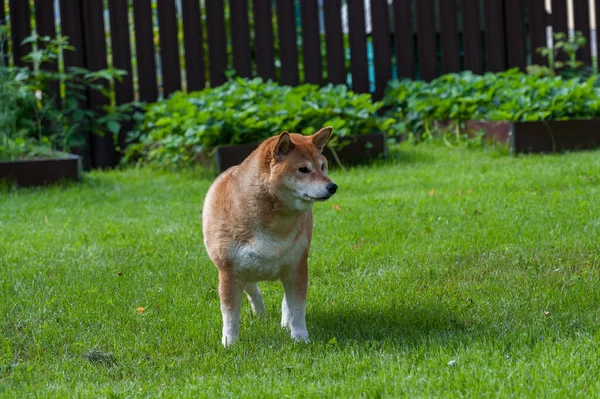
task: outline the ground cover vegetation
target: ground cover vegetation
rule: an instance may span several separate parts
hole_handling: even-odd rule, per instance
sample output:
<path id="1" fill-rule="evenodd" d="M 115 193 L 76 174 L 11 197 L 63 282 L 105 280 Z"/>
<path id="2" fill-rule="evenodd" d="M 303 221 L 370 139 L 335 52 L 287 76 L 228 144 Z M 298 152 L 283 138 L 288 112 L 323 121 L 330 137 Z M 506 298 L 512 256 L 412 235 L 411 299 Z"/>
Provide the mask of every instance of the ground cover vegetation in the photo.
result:
<path id="1" fill-rule="evenodd" d="M 175 173 L 142 168 L 86 174 L 84 183 L 41 189 L 3 189 L 0 200 L 0 397 L 40 396 L 297 397 L 557 396 L 596 395 L 600 392 L 597 347 L 600 336 L 600 255 L 597 199 L 600 194 L 600 159 L 595 152 L 545 156 L 508 156 L 494 149 L 480 150 L 448 149 L 442 145 L 404 145 L 392 151 L 391 159 L 372 165 L 331 172 L 340 189 L 332 201 L 315 206 L 315 230 L 310 258 L 310 284 L 307 317 L 311 343 L 295 345 L 278 325 L 282 291 L 278 283 L 261 284 L 269 317 L 262 321 L 253 316 L 247 303 L 243 304 L 241 341 L 227 350 L 220 345 L 220 318 L 216 272 L 201 243 L 200 212 L 203 197 L 212 179 L 201 170 Z"/>
<path id="2" fill-rule="evenodd" d="M 0 134 L 0 160 L 8 161 L 58 157 L 63 153 L 85 145 L 86 137 L 91 134 L 106 135 L 118 135 L 122 122 L 132 120 L 135 102 L 116 106 L 112 88 L 115 81 L 121 79 L 126 72 L 112 67 L 94 72 L 84 68 L 64 66 L 63 57 L 66 52 L 74 50 L 65 36 L 59 36 L 52 38 L 34 33 L 19 44 L 32 46 L 30 52 L 23 57 L 22 63 L 12 66 L 8 64 L 8 55 L 2 53 L 3 44 L 7 39 L 10 30 L 7 25 L 0 25 Z M 106 98 L 104 106 L 93 109 L 89 109 L 88 102 L 94 92 Z"/>

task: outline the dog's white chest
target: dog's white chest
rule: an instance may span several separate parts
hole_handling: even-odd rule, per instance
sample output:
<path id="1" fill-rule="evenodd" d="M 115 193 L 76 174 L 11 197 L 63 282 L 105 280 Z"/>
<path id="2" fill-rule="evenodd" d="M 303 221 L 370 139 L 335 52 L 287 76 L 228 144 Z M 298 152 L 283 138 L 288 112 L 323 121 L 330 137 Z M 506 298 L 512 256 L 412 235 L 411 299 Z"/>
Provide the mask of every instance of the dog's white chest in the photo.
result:
<path id="1" fill-rule="evenodd" d="M 302 233 L 298 238 L 295 234 L 283 239 L 277 239 L 258 231 L 249 243 L 231 248 L 230 254 L 233 265 L 234 271 L 247 281 L 273 280 L 278 279 L 285 268 L 292 267 L 296 265 L 304 255 L 308 245 L 308 240 Z"/>

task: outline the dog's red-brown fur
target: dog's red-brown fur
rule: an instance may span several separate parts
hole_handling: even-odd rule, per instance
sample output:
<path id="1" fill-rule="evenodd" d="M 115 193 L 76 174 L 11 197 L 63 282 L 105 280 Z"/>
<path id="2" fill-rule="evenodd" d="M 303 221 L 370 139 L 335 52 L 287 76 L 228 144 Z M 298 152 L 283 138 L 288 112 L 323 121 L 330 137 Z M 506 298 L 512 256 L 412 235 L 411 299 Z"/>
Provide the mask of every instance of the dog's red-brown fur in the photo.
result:
<path id="1" fill-rule="evenodd" d="M 239 310 L 242 295 L 245 289 L 255 312 L 264 313 L 261 295 L 256 282 L 263 280 L 281 279 L 286 293 L 283 304 L 282 324 L 292 329 L 292 337 L 305 340 L 307 335 L 304 323 L 304 304 L 307 295 L 308 277 L 307 260 L 312 233 L 312 206 L 314 202 L 328 199 L 337 188 L 327 176 L 327 162 L 321 152 L 331 134 L 332 128 L 325 128 L 311 136 L 284 132 L 263 142 L 241 165 L 230 168 L 217 178 L 207 194 L 203 210 L 203 227 L 204 239 L 208 254 L 219 270 L 219 291 L 223 316 L 223 344 L 227 345 L 236 339 L 239 332 Z"/>

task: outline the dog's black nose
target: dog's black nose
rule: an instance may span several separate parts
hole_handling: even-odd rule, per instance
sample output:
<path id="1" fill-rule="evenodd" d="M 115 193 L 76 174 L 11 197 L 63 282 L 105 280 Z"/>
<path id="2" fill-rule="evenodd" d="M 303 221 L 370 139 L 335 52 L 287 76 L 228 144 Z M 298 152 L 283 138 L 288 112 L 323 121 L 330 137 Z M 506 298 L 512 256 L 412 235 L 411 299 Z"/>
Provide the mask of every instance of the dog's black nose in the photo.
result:
<path id="1" fill-rule="evenodd" d="M 326 187 L 326 188 L 331 195 L 335 194 L 337 190 L 338 186 L 335 183 L 331 182 Z"/>

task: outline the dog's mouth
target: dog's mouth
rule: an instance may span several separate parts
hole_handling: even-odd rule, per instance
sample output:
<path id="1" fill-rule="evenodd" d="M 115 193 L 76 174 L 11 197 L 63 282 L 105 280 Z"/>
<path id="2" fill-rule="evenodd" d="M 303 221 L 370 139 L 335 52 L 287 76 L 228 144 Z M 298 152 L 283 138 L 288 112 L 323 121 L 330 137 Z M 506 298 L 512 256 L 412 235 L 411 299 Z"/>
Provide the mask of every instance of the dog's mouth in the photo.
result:
<path id="1" fill-rule="evenodd" d="M 321 197 L 303 196 L 303 200 L 304 199 L 308 201 L 313 201 L 322 202 L 327 200 L 332 197 L 329 195 L 327 196 Z"/>

